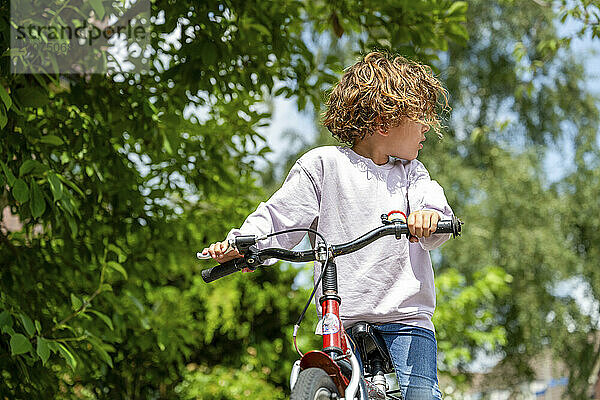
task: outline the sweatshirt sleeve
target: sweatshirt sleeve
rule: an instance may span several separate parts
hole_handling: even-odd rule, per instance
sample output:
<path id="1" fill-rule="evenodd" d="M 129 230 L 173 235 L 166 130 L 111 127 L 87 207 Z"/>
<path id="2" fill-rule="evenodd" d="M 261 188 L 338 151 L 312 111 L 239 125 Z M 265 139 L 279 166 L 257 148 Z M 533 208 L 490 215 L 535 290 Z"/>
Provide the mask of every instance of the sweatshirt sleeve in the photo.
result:
<path id="1" fill-rule="evenodd" d="M 417 160 L 413 160 L 408 176 L 409 181 L 408 190 L 408 200 L 410 212 L 421 210 L 430 210 L 437 211 L 441 219 L 450 219 L 453 214 L 452 210 L 448 204 L 443 189 L 435 180 L 431 180 L 430 176 L 424 165 Z M 419 242 L 424 250 L 432 250 L 438 247 L 450 238 L 451 234 L 435 234 L 427 238 L 419 238 Z"/>
<path id="2" fill-rule="evenodd" d="M 298 160 L 291 169 L 281 188 L 276 192 L 265 202 L 261 202 L 255 211 L 249 215 L 239 229 L 232 229 L 227 236 L 227 240 L 239 235 L 254 235 L 258 236 L 292 228 L 309 228 L 319 213 L 320 191 L 313 179 Z M 274 236 L 259 242 L 256 246 L 260 249 L 275 247 L 291 249 L 299 243 L 306 233 L 302 232 L 294 232 Z M 264 265 L 270 265 L 275 263 L 276 259 L 269 259 Z"/>

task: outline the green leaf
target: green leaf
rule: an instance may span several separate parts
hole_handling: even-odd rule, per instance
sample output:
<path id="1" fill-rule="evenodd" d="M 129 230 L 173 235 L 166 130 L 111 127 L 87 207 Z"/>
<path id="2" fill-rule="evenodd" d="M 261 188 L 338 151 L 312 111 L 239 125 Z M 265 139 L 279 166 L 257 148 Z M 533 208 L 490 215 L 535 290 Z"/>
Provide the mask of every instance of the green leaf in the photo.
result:
<path id="1" fill-rule="evenodd" d="M 115 253 L 118 257 L 118 262 L 120 263 L 124 262 L 127 258 L 127 256 L 125 252 L 120 248 L 114 244 L 113 243 L 109 243 L 107 247 L 109 251 L 111 251 Z"/>
<path id="2" fill-rule="evenodd" d="M 100 355 L 101 359 L 105 362 L 112 368 L 113 366 L 112 359 L 105 349 L 104 350 L 104 345 L 98 338 L 91 336 L 88 339 L 89 343 L 93 345 L 94 350 Z"/>
<path id="3" fill-rule="evenodd" d="M 59 178 L 57 177 L 55 173 L 52 172 L 48 174 L 48 178 L 47 179 L 54 197 L 55 202 L 59 200 L 63 197 L 63 185 Z"/>
<path id="4" fill-rule="evenodd" d="M 25 107 L 43 107 L 49 103 L 49 97 L 47 92 L 41 88 L 36 86 L 26 86 L 28 87 L 21 88 L 16 91 L 16 96 L 21 104 Z"/>
<path id="5" fill-rule="evenodd" d="M 35 333 L 35 327 L 31 319 L 25 314 L 21 313 L 20 316 L 21 320 L 26 331 L 29 336 L 32 337 Z"/>
<path id="6" fill-rule="evenodd" d="M 101 0 L 91 0 L 89 1 L 95 13 L 99 19 L 103 19 L 105 14 L 105 10 Z"/>
<path id="7" fill-rule="evenodd" d="M 462 25 L 458 24 L 454 24 L 449 26 L 448 33 L 449 35 L 459 40 L 463 40 L 465 41 L 469 39 L 469 35 L 467 29 Z"/>
<path id="8" fill-rule="evenodd" d="M 44 366 L 50 356 L 50 347 L 48 341 L 42 337 L 38 336 L 37 341 L 37 345 L 36 352 L 42 361 L 42 363 Z"/>
<path id="9" fill-rule="evenodd" d="M 38 334 L 40 334 L 42 330 L 40 322 L 37 320 L 35 320 L 35 327 Z"/>
<path id="10" fill-rule="evenodd" d="M 468 6 L 467 2 L 463 1 L 456 1 L 450 6 L 446 12 L 446 16 L 448 17 L 455 16 L 464 16 L 466 13 Z"/>
<path id="11" fill-rule="evenodd" d="M 17 334 L 12 335 L 10 341 L 11 354 L 14 355 L 24 354 L 33 350 L 33 348 L 29 340 L 23 335 L 19 333 L 15 333 Z"/>
<path id="12" fill-rule="evenodd" d="M 54 340 L 47 340 L 47 344 L 51 352 L 55 353 L 59 352 L 59 343 Z"/>
<path id="13" fill-rule="evenodd" d="M 107 264 L 109 267 L 117 271 L 123 275 L 125 279 L 128 279 L 128 276 L 126 271 L 124 267 L 120 264 L 114 261 L 108 261 Z"/>
<path id="14" fill-rule="evenodd" d="M 71 231 L 71 235 L 73 238 L 76 237 L 76 236 L 78 232 L 78 227 L 74 217 L 70 214 L 68 213 L 64 215 Z"/>
<path id="15" fill-rule="evenodd" d="M 71 201 L 71 197 L 69 193 L 64 191 L 63 190 L 63 195 L 59 202 L 64 210 L 67 211 L 68 214 L 72 216 L 74 213 L 73 203 Z"/>
<path id="16" fill-rule="evenodd" d="M 12 191 L 13 196 L 18 202 L 23 203 L 27 202 L 29 199 L 29 189 L 26 183 L 26 182 L 21 179 L 16 179 L 13 186 Z"/>
<path id="17" fill-rule="evenodd" d="M 72 293 L 70 294 L 72 305 L 74 310 L 77 310 L 81 308 L 83 304 L 81 300 L 76 296 Z"/>
<path id="18" fill-rule="evenodd" d="M 23 176 L 27 174 L 33 170 L 39 162 L 38 162 L 34 160 L 26 160 L 21 166 L 19 169 L 19 176 Z"/>
<path id="19" fill-rule="evenodd" d="M 102 292 L 106 291 L 110 291 L 112 292 L 113 290 L 111 285 L 107 283 L 103 283 L 101 286 L 101 290 Z"/>
<path id="20" fill-rule="evenodd" d="M 57 146 L 60 145 L 64 144 L 64 142 L 60 137 L 53 135 L 45 135 L 47 136 L 42 136 L 39 140 L 39 142 Z"/>
<path id="21" fill-rule="evenodd" d="M 127 293 L 127 296 L 131 299 L 134 304 L 138 309 L 140 312 L 144 313 L 145 309 L 144 310 L 144 306 L 140 300 L 132 294 L 131 293 Z"/>
<path id="22" fill-rule="evenodd" d="M 12 101 L 5 87 L 0 86 L 0 97 L 5 105 L 7 110 L 9 110 L 12 105 Z"/>
<path id="23" fill-rule="evenodd" d="M 114 330 L 114 329 L 112 321 L 109 316 L 95 310 L 90 310 L 92 309 L 88 310 L 88 311 L 95 314 L 96 315 L 105 322 L 107 326 L 112 330 Z"/>
<path id="24" fill-rule="evenodd" d="M 10 169 L 1 161 L 0 162 L 0 166 L 1 166 L 4 173 L 5 174 L 8 185 L 12 187 L 16 179 L 14 175 Z"/>
<path id="25" fill-rule="evenodd" d="M 98 353 L 104 362 L 105 362 L 112 368 L 113 368 L 113 364 L 112 359 L 105 349 L 100 346 L 102 345 L 97 345 L 99 346 L 94 346 L 94 348 Z"/>
<path id="26" fill-rule="evenodd" d="M 46 209 L 46 202 L 44 198 L 43 194 L 38 184 L 33 180 L 32 180 L 30 184 L 30 192 L 31 198 L 30 207 L 33 218 L 38 218 L 42 216 Z"/>
<path id="27" fill-rule="evenodd" d="M 7 332 L 10 327 L 11 329 L 13 325 L 13 321 L 11 316 L 9 312 L 5 310 L 1 313 L 0 314 L 0 331 L 4 333 L 6 333 Z"/>
<path id="28" fill-rule="evenodd" d="M 73 371 L 76 369 L 77 363 L 76 359 L 66 346 L 61 343 L 58 343 L 58 347 L 60 355 L 64 358 L 72 369 Z"/>
<path id="29" fill-rule="evenodd" d="M 57 174 L 58 178 L 65 184 L 70 187 L 78 193 L 81 197 L 85 197 L 85 196 L 82 190 L 72 182 L 63 177 L 61 174 Z"/>
<path id="30" fill-rule="evenodd" d="M 277 97 L 285 93 L 287 94 L 290 91 L 288 87 L 284 86 L 283 86 L 279 88 L 274 92 L 274 96 Z"/>
<path id="31" fill-rule="evenodd" d="M 6 125 L 8 121 L 7 113 L 4 106 L 2 105 L 0 105 L 0 129 L 3 129 Z"/>
<path id="32" fill-rule="evenodd" d="M 173 154 L 173 151 L 170 143 L 168 139 L 166 134 L 163 134 L 163 147 L 168 154 Z"/>
<path id="33" fill-rule="evenodd" d="M 265 36 L 269 38 L 273 37 L 272 36 L 272 34 L 267 27 L 261 24 L 255 23 L 246 24 L 247 28 L 251 28 L 261 33 Z"/>

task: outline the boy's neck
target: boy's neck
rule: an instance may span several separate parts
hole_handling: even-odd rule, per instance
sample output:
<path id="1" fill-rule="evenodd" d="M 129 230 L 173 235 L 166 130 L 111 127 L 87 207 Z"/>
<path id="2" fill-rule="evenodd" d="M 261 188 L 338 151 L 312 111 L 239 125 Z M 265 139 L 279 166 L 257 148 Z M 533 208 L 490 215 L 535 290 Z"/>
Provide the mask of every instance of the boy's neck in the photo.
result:
<path id="1" fill-rule="evenodd" d="M 351 147 L 354 152 L 364 157 L 371 159 L 375 164 L 379 165 L 383 165 L 387 163 L 389 159 L 382 142 L 378 137 L 380 135 L 368 135 L 363 139 L 358 141 Z"/>

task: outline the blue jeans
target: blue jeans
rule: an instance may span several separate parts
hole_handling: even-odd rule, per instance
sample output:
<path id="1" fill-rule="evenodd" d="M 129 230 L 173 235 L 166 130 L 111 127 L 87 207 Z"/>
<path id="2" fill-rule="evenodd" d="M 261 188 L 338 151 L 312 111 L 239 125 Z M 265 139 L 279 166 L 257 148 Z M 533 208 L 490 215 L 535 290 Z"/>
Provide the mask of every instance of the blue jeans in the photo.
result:
<path id="1" fill-rule="evenodd" d="M 405 400 L 441 400 L 442 396 L 438 386 L 437 371 L 437 344 L 434 332 L 427 329 L 396 323 L 372 325 L 382 336 L 386 344 L 395 369 L 402 395 Z M 359 353 L 355 352 L 358 358 L 362 369 L 362 364 Z"/>

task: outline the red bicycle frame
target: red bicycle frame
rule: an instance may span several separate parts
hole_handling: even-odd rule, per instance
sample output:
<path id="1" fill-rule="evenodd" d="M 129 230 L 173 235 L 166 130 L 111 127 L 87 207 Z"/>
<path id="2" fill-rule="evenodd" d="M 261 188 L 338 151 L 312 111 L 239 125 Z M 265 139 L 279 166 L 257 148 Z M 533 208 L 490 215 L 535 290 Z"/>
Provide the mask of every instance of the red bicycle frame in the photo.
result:
<path id="1" fill-rule="evenodd" d="M 344 357 L 347 353 L 348 347 L 339 313 L 339 309 L 341 300 L 337 293 L 337 270 L 334 259 L 329 261 L 323 274 L 323 294 L 319 300 L 322 312 L 322 318 L 320 322 L 321 332 L 323 340 L 323 345 L 322 350 L 311 351 L 303 355 L 299 365 L 301 370 L 309 368 L 319 368 L 325 371 L 332 378 L 340 393 L 344 393 L 349 383 L 348 379 L 343 373 L 335 359 Z"/>

